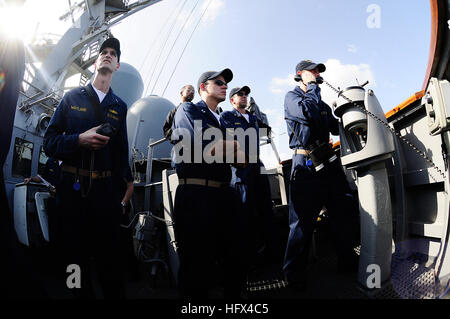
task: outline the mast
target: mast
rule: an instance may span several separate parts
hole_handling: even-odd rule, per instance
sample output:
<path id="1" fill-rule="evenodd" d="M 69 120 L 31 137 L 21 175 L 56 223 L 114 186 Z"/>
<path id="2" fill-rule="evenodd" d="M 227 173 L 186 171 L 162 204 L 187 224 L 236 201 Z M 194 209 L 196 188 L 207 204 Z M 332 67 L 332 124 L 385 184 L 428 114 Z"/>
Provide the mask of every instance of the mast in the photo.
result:
<path id="1" fill-rule="evenodd" d="M 101 43 L 107 38 L 111 36 L 110 28 L 114 25 L 137 12 L 161 1 L 157 0 L 136 1 L 130 4 L 128 0 L 85 0 L 73 5 L 69 2 L 70 8 L 60 19 L 72 19 L 73 23 L 56 44 L 49 41 L 43 45 L 32 45 L 27 48 L 27 65 L 23 85 L 18 103 L 18 109 L 27 117 L 31 114 L 40 114 L 45 113 L 50 117 L 62 98 L 64 91 L 71 88 L 65 86 L 66 80 L 73 75 L 80 74 L 79 85 L 86 85 L 93 74 L 89 69 L 94 63 L 99 51 Z M 73 17 L 73 13 L 78 10 L 84 11 L 76 21 Z M 38 70 L 32 63 L 39 62 L 43 65 Z M 20 116 L 16 116 L 16 124 L 21 122 Z"/>

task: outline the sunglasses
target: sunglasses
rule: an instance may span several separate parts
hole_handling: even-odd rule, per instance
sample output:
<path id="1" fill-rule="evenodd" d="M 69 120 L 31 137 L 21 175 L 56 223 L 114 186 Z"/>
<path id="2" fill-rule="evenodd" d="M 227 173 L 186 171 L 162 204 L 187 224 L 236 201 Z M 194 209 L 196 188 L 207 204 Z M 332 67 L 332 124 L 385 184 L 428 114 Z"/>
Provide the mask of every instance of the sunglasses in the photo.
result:
<path id="1" fill-rule="evenodd" d="M 214 80 L 214 83 L 219 86 L 225 86 L 223 85 L 227 86 L 227 83 L 221 80 L 217 79 L 218 80 Z"/>
<path id="2" fill-rule="evenodd" d="M 249 95 L 245 92 L 241 91 L 235 94 L 239 96 L 241 97 L 246 96 L 247 96 Z"/>

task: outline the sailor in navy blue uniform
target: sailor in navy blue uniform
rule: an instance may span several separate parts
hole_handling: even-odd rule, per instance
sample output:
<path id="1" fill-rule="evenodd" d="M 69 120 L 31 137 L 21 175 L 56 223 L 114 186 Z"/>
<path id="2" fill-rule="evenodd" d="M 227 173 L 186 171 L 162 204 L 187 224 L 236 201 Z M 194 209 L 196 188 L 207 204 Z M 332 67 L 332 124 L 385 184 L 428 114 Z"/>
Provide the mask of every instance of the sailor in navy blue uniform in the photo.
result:
<path id="1" fill-rule="evenodd" d="M 170 140 L 172 132 L 173 121 L 177 108 L 182 104 L 186 102 L 190 102 L 192 101 L 194 97 L 195 91 L 194 87 L 191 85 L 186 85 L 181 88 L 180 93 L 181 101 L 176 107 L 169 111 L 163 125 L 163 136 Z"/>
<path id="2" fill-rule="evenodd" d="M 235 141 L 225 141 L 225 131 L 220 125 L 217 110 L 218 104 L 226 99 L 227 83 L 231 81 L 233 76 L 231 70 L 225 69 L 219 72 L 211 71 L 203 73 L 198 80 L 198 91 L 202 100 L 196 104 L 189 102 L 184 103 L 179 106 L 174 119 L 172 139 L 182 140 L 174 145 L 174 162 L 179 181 L 176 191 L 174 209 L 175 233 L 178 246 L 180 265 L 178 276 L 180 293 L 183 297 L 206 298 L 214 287 L 223 286 L 226 297 L 239 297 L 244 284 L 246 267 L 242 264 L 246 253 L 242 248 L 245 243 L 243 226 L 239 218 L 240 209 L 239 200 L 230 186 L 231 174 L 230 164 L 222 160 L 210 161 L 203 155 L 209 152 L 213 154 L 220 153 L 225 155 L 224 149 L 229 145 L 234 157 L 237 147 Z M 223 137 L 207 137 L 209 128 Z M 195 134 L 205 134 L 202 138 Z M 182 151 L 179 145 L 184 145 Z M 212 144 L 214 148 L 207 148 Z"/>
<path id="3" fill-rule="evenodd" d="M 232 167 L 232 178 L 231 185 L 239 195 L 243 204 L 244 212 L 249 224 L 249 236 L 251 248 L 251 260 L 256 261 L 257 257 L 261 257 L 264 250 L 268 251 L 268 247 L 272 241 L 270 239 L 271 233 L 270 228 L 272 226 L 272 207 L 270 185 L 266 174 L 261 174 L 261 169 L 265 168 L 259 157 L 260 152 L 259 147 L 260 136 L 259 135 L 259 128 L 256 116 L 246 111 L 247 102 L 247 98 L 251 91 L 248 86 L 234 88 L 230 91 L 229 98 L 234 110 L 221 113 L 220 118 L 221 125 L 227 129 L 227 133 L 232 135 L 235 139 L 243 141 L 245 146 L 245 154 L 249 161 L 247 167 Z"/>
<path id="4" fill-rule="evenodd" d="M 127 105 L 110 89 L 113 73 L 120 68 L 120 42 L 113 37 L 103 41 L 99 55 L 95 63 L 96 72 L 93 82 L 84 87 L 74 89 L 66 93 L 55 111 L 44 137 L 44 148 L 47 155 L 62 160 L 61 177 L 57 192 L 57 203 L 59 220 L 60 246 L 63 258 L 63 268 L 73 263 L 81 267 L 81 288 L 72 288 L 76 296 L 90 298 L 94 296 L 90 281 L 90 258 L 94 257 L 99 280 L 105 298 L 124 298 L 124 289 L 122 279 L 122 271 L 118 258 L 120 238 L 120 218 L 121 210 L 120 199 L 123 194 L 118 193 L 123 173 L 128 165 L 128 148 L 126 122 Z M 109 129 L 97 134 L 102 123 L 109 123 Z"/>
<path id="5" fill-rule="evenodd" d="M 338 121 L 332 114 L 330 107 L 321 100 L 321 91 L 318 84 L 320 73 L 326 69 L 324 64 L 316 64 L 309 60 L 303 60 L 296 67 L 296 81 L 300 81 L 299 86 L 286 94 L 284 107 L 289 137 L 289 146 L 293 151 L 291 176 L 290 181 L 290 196 L 289 219 L 290 229 L 283 268 L 286 278 L 291 286 L 302 290 L 306 288 L 306 275 L 308 255 L 316 220 L 323 206 L 327 208 L 327 214 L 335 234 L 340 270 L 356 270 L 357 262 L 353 247 L 357 245 L 358 235 L 358 204 L 351 191 L 339 160 L 334 155 L 329 144 L 329 132 L 338 136 Z M 326 155 L 319 156 L 320 164 L 316 159 L 314 165 L 311 157 L 319 145 Z"/>

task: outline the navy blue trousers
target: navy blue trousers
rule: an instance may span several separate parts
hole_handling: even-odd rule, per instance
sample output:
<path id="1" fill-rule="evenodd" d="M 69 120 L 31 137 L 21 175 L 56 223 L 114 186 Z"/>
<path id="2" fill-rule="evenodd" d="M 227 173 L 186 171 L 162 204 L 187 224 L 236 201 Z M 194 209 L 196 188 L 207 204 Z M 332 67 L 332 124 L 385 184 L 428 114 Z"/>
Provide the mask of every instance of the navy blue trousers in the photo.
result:
<path id="1" fill-rule="evenodd" d="M 239 199 L 232 188 L 228 186 L 217 188 L 194 185 L 178 185 L 176 192 L 174 209 L 175 233 L 177 242 L 180 265 L 178 276 L 180 293 L 184 297 L 207 298 L 209 289 L 219 286 L 224 288 L 225 297 L 239 297 L 245 283 L 245 278 L 247 271 L 247 220 L 243 214 Z"/>
<path id="2" fill-rule="evenodd" d="M 72 188 L 76 177 L 71 174 L 61 173 L 61 181 L 57 189 L 57 241 L 56 246 L 60 253 L 60 270 L 65 273 L 68 265 L 73 264 L 79 265 L 81 269 L 81 288 L 72 288 L 71 292 L 78 298 L 94 298 L 95 296 L 91 281 L 93 271 L 95 271 L 105 298 L 112 299 L 124 298 L 125 294 L 123 278 L 123 263 L 120 257 L 120 219 L 121 209 L 118 196 L 113 186 L 112 179 L 108 178 L 93 180 L 91 188 L 86 198 L 81 197 L 81 191 L 76 191 Z M 82 184 L 85 190 L 88 186 L 88 181 L 85 177 Z M 70 275 L 66 272 L 65 277 Z"/>
<path id="3" fill-rule="evenodd" d="M 240 198 L 243 206 L 243 212 L 246 214 L 249 221 L 249 246 L 252 251 L 252 255 L 256 254 L 257 250 L 266 245 L 266 250 L 274 249 L 270 246 L 274 243 L 273 236 L 274 232 L 273 227 L 274 220 L 273 216 L 272 207 L 271 193 L 269 181 L 267 175 L 261 174 L 259 166 L 251 170 L 242 182 L 237 182 L 232 185 Z"/>
<path id="4" fill-rule="evenodd" d="M 291 173 L 289 213 L 289 224 L 290 230 L 286 250 L 283 270 L 288 281 L 295 282 L 306 279 L 307 262 L 316 220 L 323 206 L 326 207 L 338 255 L 340 261 L 351 260 L 354 256 L 353 247 L 357 246 L 359 238 L 359 210 L 358 201 L 352 193 L 347 181 L 339 160 L 336 160 L 318 172 L 306 166 L 306 157 L 302 155 L 295 155 L 293 159 L 293 168 Z"/>

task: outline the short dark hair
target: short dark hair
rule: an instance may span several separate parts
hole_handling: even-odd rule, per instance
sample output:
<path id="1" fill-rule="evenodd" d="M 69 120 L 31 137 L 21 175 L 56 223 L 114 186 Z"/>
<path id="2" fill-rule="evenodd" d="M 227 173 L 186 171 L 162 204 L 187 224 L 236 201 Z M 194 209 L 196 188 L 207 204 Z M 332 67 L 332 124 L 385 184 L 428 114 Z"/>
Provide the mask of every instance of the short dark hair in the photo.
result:
<path id="1" fill-rule="evenodd" d="M 191 84 L 183 86 L 180 90 L 180 94 L 181 93 L 188 87 L 193 87 L 191 88 L 195 91 L 194 87 L 192 86 L 194 85 L 189 85 Z"/>

